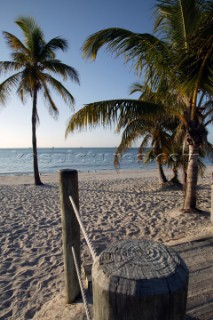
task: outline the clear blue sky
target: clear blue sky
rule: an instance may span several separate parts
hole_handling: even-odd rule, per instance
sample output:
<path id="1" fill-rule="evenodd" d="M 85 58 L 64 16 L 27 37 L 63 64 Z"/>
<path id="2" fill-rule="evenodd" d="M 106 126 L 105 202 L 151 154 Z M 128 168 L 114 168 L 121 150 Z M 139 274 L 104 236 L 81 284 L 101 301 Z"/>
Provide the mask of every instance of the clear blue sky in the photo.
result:
<path id="1" fill-rule="evenodd" d="M 130 65 L 125 65 L 122 58 L 114 58 L 101 49 L 95 62 L 83 60 L 81 52 L 82 45 L 88 36 L 104 28 L 113 27 L 121 27 L 137 32 L 152 32 L 153 22 L 153 12 L 154 0 L 134 0 L 130 1 L 116 0 L 103 1 L 99 0 L 80 0 L 76 1 L 68 0 L 7 0 L 1 2 L 0 27 L 0 60 L 10 60 L 10 52 L 6 45 L 2 35 L 3 30 L 11 33 L 22 39 L 22 33 L 14 22 L 19 16 L 33 16 L 44 32 L 46 41 L 56 36 L 60 36 L 68 40 L 69 50 L 64 53 L 57 52 L 59 59 L 77 69 L 80 76 L 80 86 L 71 82 L 64 83 L 73 95 L 75 99 L 75 110 L 80 109 L 84 104 L 96 101 L 120 98 L 129 98 L 129 88 L 131 84 L 139 80 L 134 73 Z M 109 130 L 99 128 L 84 132 L 71 135 L 65 140 L 64 134 L 67 123 L 73 112 L 64 103 L 61 99 L 54 95 L 55 99 L 60 110 L 59 120 L 55 121 L 49 114 L 42 99 L 38 101 L 38 111 L 40 119 L 40 123 L 37 129 L 38 147 L 112 147 L 117 146 L 121 136 L 114 134 L 113 129 Z M 0 148 L 13 147 L 31 147 L 31 118 L 32 102 L 30 98 L 24 106 L 14 93 L 8 101 L 5 107 L 0 106 Z"/>

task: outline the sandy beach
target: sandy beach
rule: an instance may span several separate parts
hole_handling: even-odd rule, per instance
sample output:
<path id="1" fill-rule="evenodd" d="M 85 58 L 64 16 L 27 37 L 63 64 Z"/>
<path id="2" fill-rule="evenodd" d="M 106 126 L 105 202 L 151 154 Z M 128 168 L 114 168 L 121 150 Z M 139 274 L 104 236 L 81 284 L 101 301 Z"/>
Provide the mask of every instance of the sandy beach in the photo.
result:
<path id="1" fill-rule="evenodd" d="M 69 319 L 83 319 L 83 308 L 81 303 L 65 306 L 63 298 L 64 281 L 60 207 L 59 198 L 58 175 L 42 175 L 44 186 L 34 187 L 32 176 L 0 176 L 0 251 L 1 255 L 0 268 L 0 320 L 9 319 L 13 320 L 34 319 L 40 320 L 61 319 L 68 319 L 65 315 L 69 314 Z M 208 167 L 205 177 L 199 179 L 198 188 L 198 207 L 205 212 L 187 214 L 180 211 L 183 199 L 182 190 L 170 187 L 160 188 L 158 184 L 157 171 L 153 170 L 128 171 L 97 172 L 79 173 L 80 212 L 90 238 L 94 245 L 100 248 L 117 241 L 130 238 L 135 239 L 145 238 L 163 242 L 168 245 L 213 235 L 213 225 L 210 221 L 211 191 L 211 177 L 212 167 Z M 86 263 L 91 260 L 87 247 L 82 245 L 82 258 Z"/>

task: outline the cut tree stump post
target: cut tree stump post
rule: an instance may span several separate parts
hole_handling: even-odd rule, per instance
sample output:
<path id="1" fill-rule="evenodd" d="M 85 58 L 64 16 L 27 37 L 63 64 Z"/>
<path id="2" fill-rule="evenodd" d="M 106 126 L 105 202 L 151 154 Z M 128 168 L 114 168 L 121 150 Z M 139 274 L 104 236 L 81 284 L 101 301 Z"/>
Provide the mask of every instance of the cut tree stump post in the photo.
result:
<path id="1" fill-rule="evenodd" d="M 72 197 L 77 208 L 79 210 L 78 180 L 78 174 L 76 170 L 62 170 L 59 172 L 60 194 L 62 224 L 63 249 L 64 259 L 65 284 L 66 298 L 66 303 L 70 304 L 79 296 L 80 292 L 80 288 L 75 267 L 71 248 L 74 247 L 75 253 L 77 260 L 79 268 L 80 270 L 80 229 L 79 224 L 77 220 L 72 206 L 70 202 L 69 196 L 73 196 Z"/>
<path id="2" fill-rule="evenodd" d="M 94 262 L 92 270 L 93 288 L 93 300 L 94 320 L 177 320 L 181 320 L 185 319 L 189 274 L 188 269 L 183 260 L 170 248 L 165 247 L 163 244 L 157 242 L 145 240 L 127 240 L 112 245 L 101 253 L 99 257 Z"/>

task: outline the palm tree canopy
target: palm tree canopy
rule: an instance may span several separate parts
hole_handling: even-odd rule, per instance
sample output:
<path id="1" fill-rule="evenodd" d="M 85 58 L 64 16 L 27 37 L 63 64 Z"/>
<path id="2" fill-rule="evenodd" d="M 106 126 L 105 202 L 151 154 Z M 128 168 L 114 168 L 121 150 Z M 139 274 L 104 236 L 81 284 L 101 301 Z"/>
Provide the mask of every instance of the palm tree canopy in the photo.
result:
<path id="1" fill-rule="evenodd" d="M 158 111 L 159 108 L 162 108 L 163 112 L 156 114 L 158 115 L 153 117 L 151 116 L 147 117 L 147 113 L 142 115 L 136 114 L 134 119 L 128 121 L 125 127 L 123 124 L 122 129 L 124 128 L 122 135 L 121 142 L 116 151 L 114 163 L 117 168 L 119 164 L 119 159 L 126 150 L 131 147 L 133 143 L 140 138 L 142 141 L 139 148 L 139 153 L 138 160 L 142 160 L 142 154 L 145 147 L 151 146 L 152 152 L 149 154 L 156 157 L 161 154 L 164 154 L 163 159 L 158 159 L 158 161 L 165 160 L 165 155 L 167 158 L 172 151 L 172 142 L 174 145 L 174 133 L 179 124 L 180 120 L 173 115 L 173 109 L 171 113 L 171 108 L 165 105 L 159 104 L 159 97 L 158 93 L 151 91 L 151 88 L 146 85 L 145 86 L 139 83 L 134 83 L 131 87 L 130 94 L 137 92 L 140 92 L 139 100 L 145 104 L 149 101 L 149 103 L 158 103 L 159 107 L 154 109 Z M 174 98 L 171 93 L 171 104 Z M 177 96 L 174 101 L 178 101 Z M 162 97 L 160 101 L 164 101 Z M 179 107 L 181 108 L 181 102 Z"/>
<path id="2" fill-rule="evenodd" d="M 129 149 L 132 145 L 139 138 L 143 140 L 140 145 L 138 154 L 139 154 L 138 160 L 143 160 L 141 158 L 144 148 L 151 146 L 153 153 L 155 157 L 161 154 L 166 154 L 167 156 L 171 153 L 172 141 L 172 135 L 171 126 L 168 120 L 165 122 L 154 119 L 147 121 L 139 118 L 130 122 L 129 122 L 123 131 L 121 141 L 116 151 L 114 163 L 117 167 L 119 164 L 119 158 L 125 151 Z"/>
<path id="3" fill-rule="evenodd" d="M 124 100 L 114 100 L 102 101 L 91 103 L 86 105 L 72 116 L 66 130 L 66 136 L 70 133 L 93 127 L 101 126 L 106 127 L 110 127 L 115 124 L 117 125 L 117 131 L 119 131 L 127 125 L 132 119 L 140 117 L 141 119 L 143 118 L 147 120 L 156 118 L 161 114 L 165 113 L 164 107 L 160 104 L 130 99 L 126 99 Z"/>
<path id="4" fill-rule="evenodd" d="M 5 31 L 3 33 L 11 52 L 12 61 L 0 61 L 0 72 L 3 73 L 16 72 L 0 84 L 0 102 L 5 103 L 12 89 L 16 89 L 19 96 L 24 103 L 28 96 L 32 96 L 35 89 L 42 92 L 45 99 L 48 103 L 50 113 L 56 116 L 58 112 L 57 106 L 55 104 L 50 93 L 50 89 L 54 89 L 68 105 L 72 106 L 74 103 L 74 98 L 70 92 L 65 88 L 63 84 L 54 77 L 54 75 L 58 75 L 62 77 L 63 81 L 69 79 L 79 83 L 79 78 L 78 73 L 74 68 L 63 63 L 60 60 L 56 59 L 56 51 L 60 50 L 64 51 L 69 47 L 66 40 L 60 37 L 56 37 L 47 42 L 46 42 L 42 31 L 32 18 L 20 17 L 16 22 L 23 32 L 24 38 L 23 42 L 13 35 Z"/>
<path id="5" fill-rule="evenodd" d="M 135 67 L 136 73 L 141 73 L 144 68 L 147 76 L 152 74 L 153 77 L 155 73 L 155 79 L 152 83 L 156 82 L 156 87 L 165 73 L 165 67 L 170 74 L 171 68 L 167 68 L 169 59 L 171 66 L 174 60 L 171 51 L 169 54 L 169 48 L 166 42 L 159 39 L 153 35 L 145 33 L 135 33 L 125 29 L 119 28 L 109 28 L 100 31 L 92 35 L 87 39 L 83 45 L 82 50 L 84 58 L 90 58 L 91 60 L 95 60 L 98 52 L 101 47 L 105 45 L 107 50 L 113 52 L 117 56 L 123 55 L 125 59 L 125 62 L 131 61 L 131 62 Z"/>
<path id="6" fill-rule="evenodd" d="M 189 36 L 195 32 L 196 32 L 202 22 L 204 13 L 208 12 L 209 8 L 210 2 L 201 0 L 187 0 L 189 1 L 181 0 L 157 0 L 155 12 L 155 20 L 154 31 L 162 38 L 166 41 L 170 43 L 171 47 L 178 47 L 181 43 L 187 47 L 188 45 L 187 41 Z"/>
<path id="7" fill-rule="evenodd" d="M 197 98 L 198 92 L 200 89 L 212 95 L 213 81 L 213 68 L 212 64 L 213 42 L 213 6 L 212 2 L 203 0 L 158 0 L 156 6 L 156 19 L 154 31 L 154 35 L 148 34 L 135 33 L 121 28 L 110 28 L 99 31 L 89 37 L 85 42 L 82 49 L 84 57 L 94 60 L 100 48 L 105 45 L 107 50 L 114 53 L 117 56 L 123 55 L 126 61 L 131 61 L 135 66 L 137 72 L 145 68 L 146 81 L 151 84 L 154 91 L 162 81 L 167 83 L 168 87 L 172 87 L 177 90 L 182 94 L 189 96 L 195 105 Z M 191 117 L 195 118 L 195 106 Z"/>
<path id="8" fill-rule="evenodd" d="M 144 87 L 152 89 L 141 95 L 141 99 L 147 97 L 147 101 L 131 102 L 131 106 L 141 103 L 141 105 L 152 104 L 160 103 L 159 109 L 155 108 L 155 112 L 164 110 L 177 108 L 175 114 L 183 123 L 189 146 L 190 159 L 187 170 L 188 177 L 184 205 L 184 210 L 190 210 L 196 208 L 196 190 L 198 166 L 195 156 L 191 159 L 192 155 L 197 155 L 197 150 L 206 138 L 206 131 L 205 126 L 212 121 L 213 69 L 212 59 L 213 55 L 213 3 L 205 0 L 156 0 L 156 21 L 153 35 L 144 33 L 136 33 L 122 28 L 110 28 L 99 31 L 89 37 L 83 45 L 82 51 L 85 58 L 95 59 L 100 48 L 104 47 L 117 56 L 123 56 L 126 62 L 130 61 L 135 67 L 135 71 L 144 74 Z M 105 125 L 114 121 L 118 121 L 118 130 L 124 129 L 124 135 L 119 150 L 125 149 L 138 134 L 144 134 L 145 127 L 143 121 L 147 121 L 149 112 L 141 114 L 138 108 L 136 113 L 122 113 L 122 106 L 125 105 L 125 100 L 116 102 L 118 107 L 112 101 L 95 103 L 86 106 L 72 118 L 68 127 L 66 133 L 98 124 Z M 150 130 L 145 136 L 144 145 L 150 137 L 157 148 L 157 131 L 152 133 L 154 137 L 151 137 Z M 208 99 L 205 104 L 200 104 L 200 96 Z M 138 123 L 136 128 L 136 120 L 141 121 L 142 127 Z M 150 92 L 154 92 L 154 96 L 150 96 Z M 156 96 L 160 100 L 152 100 Z M 160 135 L 164 139 L 167 135 Z"/>
<path id="9" fill-rule="evenodd" d="M 176 61 L 179 72 L 181 86 L 187 93 L 194 90 L 195 100 L 199 89 L 206 91 L 210 94 L 213 94 L 213 68 L 212 64 L 213 44 L 213 5 L 211 1 L 197 0 L 158 0 L 157 2 L 155 14 L 156 14 L 156 18 L 154 30 L 156 34 L 170 44 L 171 49 L 176 51 Z"/>

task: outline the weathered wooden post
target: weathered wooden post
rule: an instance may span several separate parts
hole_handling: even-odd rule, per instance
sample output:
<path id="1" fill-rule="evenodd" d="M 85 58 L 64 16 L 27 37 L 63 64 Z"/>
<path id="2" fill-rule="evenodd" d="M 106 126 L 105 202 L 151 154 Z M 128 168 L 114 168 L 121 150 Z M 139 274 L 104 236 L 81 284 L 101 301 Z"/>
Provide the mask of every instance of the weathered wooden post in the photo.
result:
<path id="1" fill-rule="evenodd" d="M 181 320 L 185 319 L 189 273 L 185 264 L 181 258 L 170 248 L 165 247 L 163 244 L 157 242 L 145 240 L 127 240 L 112 245 L 101 253 L 99 257 L 94 262 L 92 271 L 93 285 L 93 290 L 94 320 L 177 320 Z"/>
<path id="2" fill-rule="evenodd" d="M 78 180 L 78 174 L 76 170 L 62 170 L 59 172 L 60 194 L 61 211 L 62 221 L 63 250 L 64 256 L 65 285 L 66 297 L 66 303 L 70 304 L 77 298 L 80 293 L 80 288 L 75 268 L 72 252 L 72 247 L 74 248 L 77 261 L 80 268 L 80 229 L 79 224 L 77 220 L 72 206 L 70 202 L 69 196 L 72 196 L 73 199 L 78 210 L 79 210 Z"/>

